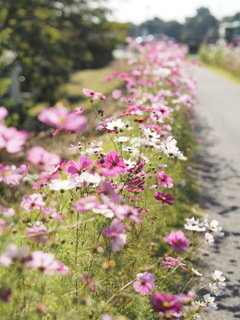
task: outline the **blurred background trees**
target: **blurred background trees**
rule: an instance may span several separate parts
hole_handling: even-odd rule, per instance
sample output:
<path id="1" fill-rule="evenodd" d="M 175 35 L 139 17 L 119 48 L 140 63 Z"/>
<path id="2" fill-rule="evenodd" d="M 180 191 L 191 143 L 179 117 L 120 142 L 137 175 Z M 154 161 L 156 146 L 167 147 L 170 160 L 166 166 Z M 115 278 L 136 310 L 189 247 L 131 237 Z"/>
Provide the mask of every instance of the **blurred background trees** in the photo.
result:
<path id="1" fill-rule="evenodd" d="M 12 67 L 17 66 L 21 71 L 21 91 L 30 93 L 34 101 L 45 101 L 51 104 L 55 103 L 58 98 L 56 92 L 59 85 L 67 81 L 70 73 L 74 70 L 79 70 L 89 68 L 98 68 L 107 64 L 112 58 L 112 51 L 115 47 L 117 43 L 121 42 L 126 36 L 128 29 L 128 24 L 109 23 L 106 18 L 108 11 L 102 0 L 65 0 L 61 1 L 49 0 L 20 0 L 14 1 L 4 0 L 0 0 L 0 35 L 1 39 L 0 56 L 7 51 L 12 52 L 16 57 Z M 22 101 L 17 101 L 18 105 Z"/>

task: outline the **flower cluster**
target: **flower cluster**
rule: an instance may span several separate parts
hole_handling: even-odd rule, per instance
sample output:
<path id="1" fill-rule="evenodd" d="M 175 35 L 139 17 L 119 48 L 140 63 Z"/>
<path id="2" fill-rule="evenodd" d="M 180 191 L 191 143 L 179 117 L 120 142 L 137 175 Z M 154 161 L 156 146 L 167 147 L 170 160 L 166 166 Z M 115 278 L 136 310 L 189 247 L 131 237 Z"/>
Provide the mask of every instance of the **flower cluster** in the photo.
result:
<path id="1" fill-rule="evenodd" d="M 0 182 L 3 187 L 5 198 L 0 197 L 0 235 L 3 240 L 1 244 L 0 266 L 6 275 L 0 294 L 0 300 L 16 309 L 16 314 L 39 312 L 38 316 L 65 313 L 59 317 L 112 319 L 118 312 L 119 304 L 128 317 L 149 319 L 153 317 L 168 319 L 194 316 L 196 304 L 216 309 L 214 299 L 208 294 L 195 303 L 196 291 L 186 291 L 187 285 L 183 284 L 186 273 L 192 274 L 191 252 L 197 242 L 180 230 L 183 218 L 178 215 L 178 203 L 185 192 L 181 177 L 191 167 L 187 160 L 188 150 L 181 141 L 181 134 L 175 121 L 175 115 L 182 116 L 183 122 L 191 116 L 195 92 L 195 82 L 186 71 L 185 48 L 168 41 L 139 44 L 133 41 L 129 45 L 137 54 L 135 58 L 129 60 L 130 72 L 114 72 L 109 79 L 122 81 L 122 88 L 113 91 L 111 100 L 119 113 L 115 112 L 105 118 L 104 111 L 95 112 L 93 100 L 107 100 L 103 94 L 84 87 L 83 92 L 98 118 L 97 133 L 90 126 L 91 136 L 81 137 L 87 125 L 87 116 L 82 116 L 83 109 L 70 111 L 62 104 L 41 110 L 38 120 L 54 128 L 52 149 L 42 141 L 26 146 L 27 151 L 23 152 L 29 133 L 0 124 L 0 147 L 6 153 L 16 153 L 21 151 L 21 160 L 25 158 L 26 164 L 12 166 L 10 157 L 0 164 Z M 200 222 L 194 218 L 186 219 L 185 231 L 206 231 L 204 241 L 212 246 L 215 236 L 223 236 L 217 220 Z M 220 295 L 225 285 L 221 271 L 216 271 L 209 286 L 212 294 Z M 4 121 L 8 114 L 6 108 L 0 107 L 0 121 Z M 69 145 L 69 155 L 62 146 L 65 140 Z M 21 286 L 23 291 L 19 296 L 19 303 L 15 301 Z M 137 315 L 139 309 L 139 298 L 144 303 Z M 175 279 L 180 279 L 177 289 Z M 132 304 L 135 311 L 130 310 Z M 113 313 L 113 317 L 105 311 Z M 64 131 L 56 137 L 59 131 Z M 52 280 L 47 275 L 54 276 Z"/>

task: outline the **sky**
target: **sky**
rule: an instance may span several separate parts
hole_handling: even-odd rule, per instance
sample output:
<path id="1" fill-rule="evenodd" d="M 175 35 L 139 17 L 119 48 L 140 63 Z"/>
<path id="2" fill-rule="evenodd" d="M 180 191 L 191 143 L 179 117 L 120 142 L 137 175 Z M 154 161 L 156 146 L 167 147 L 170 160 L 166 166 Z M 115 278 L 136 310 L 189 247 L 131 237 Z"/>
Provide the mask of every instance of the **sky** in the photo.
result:
<path id="1" fill-rule="evenodd" d="M 189 17 L 194 16 L 197 8 L 202 7 L 208 7 L 213 15 L 218 19 L 229 15 L 233 15 L 238 12 L 240 12 L 240 0 L 108 0 L 109 7 L 113 10 L 113 14 L 111 18 L 113 20 L 121 22 L 131 22 L 137 24 L 152 18 L 157 17 L 167 21 L 168 20 L 177 20 L 184 23 L 185 17 Z"/>

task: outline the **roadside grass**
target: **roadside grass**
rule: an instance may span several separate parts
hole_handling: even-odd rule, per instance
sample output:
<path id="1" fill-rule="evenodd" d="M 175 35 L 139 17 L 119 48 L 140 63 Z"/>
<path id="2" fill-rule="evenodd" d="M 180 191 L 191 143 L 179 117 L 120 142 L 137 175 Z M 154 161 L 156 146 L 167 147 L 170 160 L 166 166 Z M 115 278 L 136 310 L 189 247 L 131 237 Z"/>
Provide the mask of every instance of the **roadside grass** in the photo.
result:
<path id="1" fill-rule="evenodd" d="M 211 64 L 201 61 L 201 63 L 203 66 L 216 72 L 233 82 L 239 85 L 240 85 L 240 78 L 234 75 L 230 72 L 225 70 L 220 67 L 216 66 L 218 65 Z"/>
<path id="2" fill-rule="evenodd" d="M 218 73 L 233 82 L 239 85 L 240 83 L 240 65 L 239 52 L 240 52 L 238 47 L 223 46 L 217 45 L 202 45 L 198 52 L 198 57 L 202 65 Z"/>
<path id="3" fill-rule="evenodd" d="M 59 97 L 59 101 L 73 108 L 76 107 L 81 107 L 85 109 L 89 109 L 91 104 L 86 103 L 87 99 L 82 93 L 82 89 L 85 88 L 92 89 L 93 91 L 100 92 L 104 95 L 108 95 L 115 89 L 120 87 L 122 83 L 120 80 L 106 81 L 105 82 L 105 78 L 109 77 L 113 72 L 117 70 L 119 71 L 128 70 L 128 66 L 125 60 L 118 60 L 112 62 L 103 68 L 87 70 L 77 71 L 73 73 L 70 77 L 69 82 L 61 86 L 58 91 L 57 96 Z M 49 106 L 44 102 L 36 105 L 35 107 L 29 108 L 28 113 L 29 117 L 36 117 L 39 112 L 44 108 Z M 92 106 L 96 106 L 98 102 L 94 101 Z"/>

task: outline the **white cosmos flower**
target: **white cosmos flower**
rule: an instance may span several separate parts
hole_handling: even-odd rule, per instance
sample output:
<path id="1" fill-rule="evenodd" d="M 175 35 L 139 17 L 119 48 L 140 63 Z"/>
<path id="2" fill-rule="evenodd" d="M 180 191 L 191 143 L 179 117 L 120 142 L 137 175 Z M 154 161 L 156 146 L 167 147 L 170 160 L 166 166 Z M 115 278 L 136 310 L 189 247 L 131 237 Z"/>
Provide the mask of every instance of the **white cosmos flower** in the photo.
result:
<path id="1" fill-rule="evenodd" d="M 92 209 L 93 212 L 97 214 L 101 214 L 105 216 L 107 218 L 112 218 L 114 216 L 114 212 L 110 209 L 104 204 L 102 204 L 98 207 L 100 208 L 94 209 Z"/>
<path id="2" fill-rule="evenodd" d="M 170 75 L 171 74 L 171 70 L 167 68 L 160 68 L 156 70 L 153 70 L 153 73 L 158 76 L 164 78 Z"/>
<path id="3" fill-rule="evenodd" d="M 140 148 L 142 141 L 142 139 L 138 137 L 134 137 L 136 138 L 132 138 L 130 141 L 130 144 L 135 148 Z"/>
<path id="4" fill-rule="evenodd" d="M 209 285 L 211 293 L 215 295 L 216 296 L 220 296 L 222 293 L 222 288 L 221 288 L 216 284 L 218 283 L 210 283 Z"/>
<path id="5" fill-rule="evenodd" d="M 212 220 L 210 224 L 209 224 L 207 220 L 206 219 L 206 223 L 205 224 L 208 229 L 212 231 L 217 235 L 219 236 L 223 236 L 224 234 L 224 232 L 221 232 L 222 228 L 222 227 L 217 226 L 219 225 L 219 222 L 216 220 Z"/>
<path id="6" fill-rule="evenodd" d="M 118 119 L 111 122 L 108 122 L 106 126 L 107 129 L 110 130 L 117 130 L 122 129 L 125 125 L 125 123 L 120 119 Z"/>
<path id="7" fill-rule="evenodd" d="M 82 152 L 83 156 L 85 154 L 91 155 L 94 154 L 98 154 L 102 152 L 103 150 L 103 148 L 101 147 L 96 147 L 92 148 L 89 148 L 84 151 L 86 152 Z"/>
<path id="8" fill-rule="evenodd" d="M 68 190 L 76 187 L 76 186 L 73 182 L 73 181 L 69 179 L 65 180 L 57 179 L 51 180 L 51 183 L 48 185 L 51 190 L 57 191 L 64 190 Z"/>
<path id="9" fill-rule="evenodd" d="M 218 270 L 215 270 L 213 274 L 213 278 L 215 283 L 216 283 L 218 287 L 222 289 L 225 288 L 226 284 L 225 282 L 226 278 L 222 276 L 222 272 Z"/>
<path id="10" fill-rule="evenodd" d="M 161 144 L 162 149 L 166 155 L 170 158 L 178 157 L 180 159 L 184 160 L 187 158 L 185 157 L 184 157 L 182 153 L 179 149 L 180 148 L 176 147 L 177 141 L 171 136 L 169 136 L 166 141 L 166 142 Z"/>
<path id="11" fill-rule="evenodd" d="M 196 304 L 202 307 L 206 306 L 206 303 L 203 301 L 202 301 L 198 300 L 200 301 L 195 301 Z"/>
<path id="12" fill-rule="evenodd" d="M 186 230 L 197 231 L 201 232 L 206 230 L 206 228 L 203 223 L 200 223 L 198 218 L 196 221 L 194 217 L 191 218 L 187 218 L 185 219 L 186 223 L 184 226 Z"/>
<path id="13" fill-rule="evenodd" d="M 149 128 L 144 128 L 143 131 L 143 133 L 148 140 L 154 140 L 158 141 L 160 137 L 160 136 L 157 132 L 153 130 L 153 131 Z"/>
<path id="14" fill-rule="evenodd" d="M 210 294 L 206 294 L 208 295 L 204 295 L 203 297 L 206 304 L 206 306 L 207 306 L 212 309 L 215 310 L 217 310 L 218 309 L 217 304 L 214 302 L 215 298 L 216 297 L 211 297 Z"/>
<path id="15" fill-rule="evenodd" d="M 79 175 L 80 176 L 75 177 L 72 179 L 75 186 L 80 187 L 83 185 L 87 185 L 92 184 L 94 186 L 98 186 L 104 178 L 97 174 L 96 173 L 92 174 L 87 172 L 84 172 Z"/>
<path id="16" fill-rule="evenodd" d="M 116 137 L 115 136 L 114 141 L 121 143 L 123 143 L 129 141 L 129 138 L 124 136 L 120 136 L 122 137 Z"/>
<path id="17" fill-rule="evenodd" d="M 131 159 L 127 159 L 126 161 L 124 158 L 124 161 L 126 165 L 128 168 L 128 169 L 133 168 L 136 164 L 136 162 L 135 161 L 131 161 Z"/>
<path id="18" fill-rule="evenodd" d="M 200 277 L 204 275 L 197 270 L 198 269 L 191 268 L 191 271 L 198 276 L 200 276 Z"/>
<path id="19" fill-rule="evenodd" d="M 205 233 L 204 241 L 207 246 L 212 246 L 214 242 L 214 238 L 213 235 L 207 232 L 208 233 Z"/>

